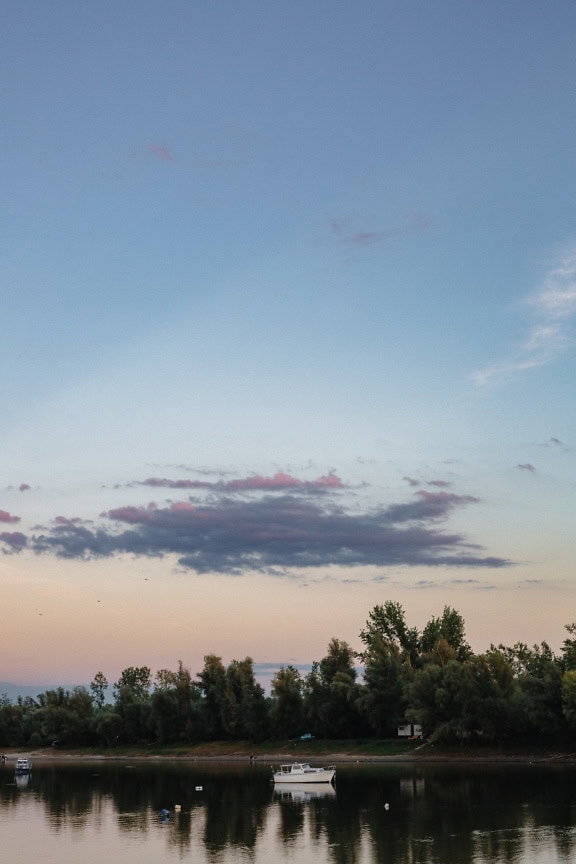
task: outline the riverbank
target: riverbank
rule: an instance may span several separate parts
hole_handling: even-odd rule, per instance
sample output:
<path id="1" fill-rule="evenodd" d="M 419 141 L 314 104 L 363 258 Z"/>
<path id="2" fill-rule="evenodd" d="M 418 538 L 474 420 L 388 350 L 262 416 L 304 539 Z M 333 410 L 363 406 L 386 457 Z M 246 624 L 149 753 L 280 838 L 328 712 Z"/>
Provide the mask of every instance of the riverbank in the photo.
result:
<path id="1" fill-rule="evenodd" d="M 250 762 L 264 764 L 298 761 L 339 764 L 352 763 L 446 763 L 468 762 L 481 763 L 539 764 L 576 764 L 576 752 L 568 752 L 515 748 L 476 748 L 463 746 L 438 748 L 425 742 L 413 741 L 354 742 L 340 741 L 314 741 L 310 742 L 269 742 L 268 746 L 234 742 L 210 742 L 187 747 L 147 747 L 115 748 L 107 750 L 83 748 L 75 749 L 54 747 L 21 749 L 9 748 L 3 750 L 8 766 L 23 754 L 36 761 L 140 761 L 182 761 L 216 763 Z"/>

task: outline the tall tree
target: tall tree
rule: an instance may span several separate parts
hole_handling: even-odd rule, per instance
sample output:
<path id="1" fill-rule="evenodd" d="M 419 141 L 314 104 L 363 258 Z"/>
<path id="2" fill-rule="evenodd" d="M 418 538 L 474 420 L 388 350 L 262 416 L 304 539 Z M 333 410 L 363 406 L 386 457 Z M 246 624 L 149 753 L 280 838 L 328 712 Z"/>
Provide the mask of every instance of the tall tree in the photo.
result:
<path id="1" fill-rule="evenodd" d="M 354 665 L 355 653 L 347 642 L 334 638 L 329 642 L 327 655 L 318 663 L 314 663 L 312 670 L 305 680 L 305 705 L 308 725 L 316 736 L 340 738 L 352 737 L 360 734 L 360 716 L 356 704 L 360 689 L 356 683 L 357 672 Z"/>
<path id="2" fill-rule="evenodd" d="M 230 737 L 231 719 L 231 704 L 225 667 L 220 657 L 211 654 L 205 656 L 203 669 L 198 674 L 198 686 L 204 698 L 201 707 L 203 719 L 204 733 L 209 740 L 220 740 Z"/>
<path id="3" fill-rule="evenodd" d="M 123 743 L 139 743 L 149 741 L 152 733 L 151 724 L 151 704 L 150 700 L 151 672 L 149 666 L 141 667 L 128 667 L 122 671 L 119 679 L 114 685 L 115 704 L 114 711 L 121 719 L 122 723 L 119 738 Z"/>
<path id="4" fill-rule="evenodd" d="M 382 605 L 375 606 L 370 613 L 365 627 L 360 634 L 360 638 L 366 647 L 360 657 L 365 660 L 369 654 L 373 645 L 386 645 L 391 649 L 395 649 L 398 656 L 412 666 L 416 664 L 420 648 L 420 636 L 417 628 L 409 627 L 406 622 L 404 609 L 398 602 L 387 601 Z"/>
<path id="5" fill-rule="evenodd" d="M 576 731 L 576 670 L 570 669 L 563 673 L 562 684 L 562 710 L 568 726 L 572 732 Z"/>
<path id="6" fill-rule="evenodd" d="M 103 673 L 99 670 L 90 685 L 90 691 L 91 691 L 94 704 L 98 709 L 102 709 L 105 703 L 106 696 L 106 692 L 108 688 L 108 682 Z"/>
<path id="7" fill-rule="evenodd" d="M 471 657 L 472 652 L 466 640 L 464 619 L 456 610 L 449 606 L 445 606 L 441 616 L 431 618 L 423 629 L 420 644 L 420 649 L 423 654 L 432 654 L 440 642 L 444 642 L 454 653 L 455 660 L 463 661 Z"/>
<path id="8" fill-rule="evenodd" d="M 274 731 L 280 738 L 290 738 L 303 733 L 304 716 L 303 681 L 299 672 L 294 666 L 289 665 L 279 669 L 272 681 L 272 722 Z"/>
<path id="9" fill-rule="evenodd" d="M 358 699 L 358 707 L 364 713 L 371 728 L 378 737 L 395 734 L 398 725 L 404 721 L 407 704 L 407 689 L 413 675 L 413 671 L 406 655 L 398 645 L 382 637 L 372 636 L 369 650 L 363 653 L 364 665 L 364 683 Z"/>
<path id="10" fill-rule="evenodd" d="M 243 661 L 232 660 L 226 671 L 231 705 L 232 727 L 230 731 L 235 738 L 242 738 L 254 741 L 264 740 L 268 732 L 268 710 L 264 691 L 261 685 L 256 681 L 253 668 L 253 661 L 251 657 L 246 657 Z"/>
<path id="11" fill-rule="evenodd" d="M 563 660 L 557 657 L 546 642 L 529 647 L 524 643 L 516 643 L 512 648 L 501 645 L 497 648 L 509 661 L 518 684 L 518 736 L 531 741 L 550 741 L 565 732 L 565 716 L 563 712 L 562 689 Z"/>
<path id="12" fill-rule="evenodd" d="M 562 661 L 565 670 L 576 670 L 576 622 L 564 626 L 570 637 L 565 639 L 562 646 Z"/>
<path id="13" fill-rule="evenodd" d="M 135 701 L 144 702 L 149 699 L 152 683 L 150 667 L 145 666 L 140 667 L 128 667 L 123 670 L 118 680 L 114 685 L 114 694 L 117 699 L 122 691 L 129 691 L 132 697 Z"/>
<path id="14" fill-rule="evenodd" d="M 152 713 L 152 721 L 158 740 L 163 743 L 190 742 L 198 739 L 201 734 L 200 707 L 201 697 L 199 687 L 193 680 L 189 668 L 188 670 L 179 659 L 177 671 L 162 669 L 157 671 L 154 682 L 155 686 L 151 701 Z"/>

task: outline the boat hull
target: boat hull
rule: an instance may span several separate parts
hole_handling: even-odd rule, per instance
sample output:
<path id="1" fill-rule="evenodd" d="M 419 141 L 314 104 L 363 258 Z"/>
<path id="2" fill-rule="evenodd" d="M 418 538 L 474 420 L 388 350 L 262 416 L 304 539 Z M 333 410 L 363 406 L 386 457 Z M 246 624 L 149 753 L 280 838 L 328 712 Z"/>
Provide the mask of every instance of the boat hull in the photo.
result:
<path id="1" fill-rule="evenodd" d="M 332 767 L 321 769 L 314 769 L 307 767 L 300 768 L 292 766 L 290 770 L 281 770 L 274 773 L 273 780 L 275 784 L 291 784 L 295 785 L 310 784 L 329 784 L 333 782 L 335 777 L 336 769 Z"/>

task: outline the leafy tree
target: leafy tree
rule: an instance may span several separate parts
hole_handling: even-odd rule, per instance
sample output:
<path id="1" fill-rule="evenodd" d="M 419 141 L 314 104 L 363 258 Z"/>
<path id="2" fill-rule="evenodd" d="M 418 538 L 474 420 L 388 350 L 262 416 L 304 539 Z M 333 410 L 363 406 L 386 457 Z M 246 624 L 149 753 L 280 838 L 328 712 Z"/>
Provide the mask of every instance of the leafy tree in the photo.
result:
<path id="1" fill-rule="evenodd" d="M 147 702 L 150 696 L 151 683 L 151 672 L 150 668 L 146 666 L 140 667 L 128 667 L 123 670 L 118 681 L 114 685 L 114 694 L 117 700 L 122 692 L 129 692 L 133 700 L 137 702 Z"/>
<path id="2" fill-rule="evenodd" d="M 410 707 L 407 711 L 407 718 L 422 724 L 425 735 L 436 741 L 462 741 L 468 738 L 478 738 L 484 741 L 501 741 L 514 732 L 515 692 L 516 684 L 511 666 L 505 656 L 496 649 L 461 662 L 456 659 L 455 652 L 450 648 L 453 656 L 446 660 L 448 654 L 437 657 L 438 648 L 443 644 L 449 647 L 445 640 L 440 640 L 424 666 L 415 673 L 409 692 Z"/>
<path id="3" fill-rule="evenodd" d="M 23 712 L 23 707 L 19 704 L 12 704 L 6 696 L 6 700 L 3 699 L 0 709 L 0 745 L 8 747 L 18 747 L 23 745 L 27 742 L 24 735 Z"/>
<path id="4" fill-rule="evenodd" d="M 75 687 L 71 692 L 60 687 L 53 690 L 49 690 L 38 696 L 39 707 L 34 717 L 34 725 L 38 743 L 58 742 L 60 744 L 70 746 L 78 745 L 88 741 L 90 733 L 90 723 L 93 711 L 92 699 L 85 687 Z"/>
<path id="5" fill-rule="evenodd" d="M 576 669 L 576 637 L 576 622 L 564 626 L 566 630 L 572 638 L 566 638 L 563 643 L 562 648 L 563 655 L 562 660 L 564 669 L 568 670 L 572 670 Z"/>
<path id="6" fill-rule="evenodd" d="M 309 727 L 316 736 L 340 738 L 351 737 L 360 734 L 360 717 L 356 703 L 359 695 L 359 688 L 356 682 L 356 670 L 354 664 L 355 655 L 349 644 L 333 637 L 328 646 L 328 654 L 318 663 L 314 663 L 311 673 L 307 677 L 305 683 L 305 698 L 306 718 Z"/>
<path id="7" fill-rule="evenodd" d="M 407 626 L 403 607 L 398 602 L 387 601 L 382 605 L 376 605 L 370 613 L 365 627 L 360 634 L 360 638 L 366 647 L 365 651 L 360 656 L 364 661 L 369 653 L 373 644 L 383 644 L 396 650 L 398 656 L 412 666 L 416 664 L 420 648 L 420 638 L 417 628 L 411 628 Z"/>
<path id="8" fill-rule="evenodd" d="M 561 690 L 562 696 L 562 706 L 563 714 L 571 731 L 576 731 L 576 670 L 570 669 L 563 673 Z"/>
<path id="9" fill-rule="evenodd" d="M 166 669 L 159 670 L 155 677 L 155 688 L 151 698 L 152 722 L 158 740 L 162 743 L 191 742 L 198 739 L 201 734 L 200 706 L 201 698 L 199 687 L 193 680 L 189 669 L 185 668 L 180 659 L 176 672 Z"/>
<path id="10" fill-rule="evenodd" d="M 272 724 L 275 734 L 282 738 L 290 738 L 303 733 L 304 713 L 303 682 L 299 672 L 294 666 L 290 665 L 279 669 L 272 681 Z"/>
<path id="11" fill-rule="evenodd" d="M 562 663 L 545 641 L 530 648 L 524 643 L 517 643 L 511 647 L 500 645 L 498 649 L 507 659 L 511 666 L 518 685 L 517 699 L 518 735 L 526 740 L 535 741 L 543 740 L 550 741 L 561 735 L 565 728 L 565 719 L 562 708 Z"/>
<path id="12" fill-rule="evenodd" d="M 397 727 L 404 719 L 407 706 L 407 689 L 413 673 L 407 657 L 401 646 L 375 634 L 371 639 L 370 649 L 363 654 L 365 664 L 364 671 L 364 684 L 358 699 L 358 707 L 364 713 L 371 728 L 378 737 L 395 734 Z"/>
<path id="13" fill-rule="evenodd" d="M 268 716 L 267 705 L 263 688 L 255 679 L 253 668 L 253 661 L 251 657 L 246 657 L 243 661 L 234 660 L 230 663 L 226 671 L 231 709 L 231 727 L 229 731 L 234 738 L 244 738 L 254 741 L 264 740 L 268 732 Z"/>
<path id="14" fill-rule="evenodd" d="M 99 670 L 90 685 L 90 691 L 91 691 L 94 704 L 98 709 L 102 709 L 105 703 L 106 693 L 108 686 L 108 682 L 103 673 Z"/>
<path id="15" fill-rule="evenodd" d="M 446 645 L 450 648 L 455 659 L 463 661 L 471 657 L 472 652 L 465 638 L 465 626 L 463 617 L 455 610 L 449 606 L 445 606 L 441 616 L 431 618 L 424 628 L 420 641 L 420 651 L 424 654 L 431 654 L 436 650 L 438 654 L 438 644 L 443 643 L 440 653 L 446 654 Z"/>
<path id="16" fill-rule="evenodd" d="M 118 744 L 124 729 L 124 722 L 122 716 L 113 710 L 103 710 L 97 716 L 94 726 L 94 732 L 98 743 L 108 748 L 112 748 Z"/>
<path id="17" fill-rule="evenodd" d="M 204 667 L 198 675 L 198 686 L 204 698 L 201 708 L 203 719 L 204 734 L 210 740 L 216 740 L 228 738 L 231 725 L 231 709 L 230 696 L 227 684 L 226 670 L 220 657 L 211 654 L 204 657 Z"/>
<path id="18" fill-rule="evenodd" d="M 118 737 L 121 742 L 129 744 L 145 742 L 150 739 L 152 727 L 151 718 L 151 704 L 150 700 L 151 674 L 149 667 L 128 667 L 122 671 L 119 679 L 114 685 L 115 702 L 114 711 L 122 719 L 122 727 Z"/>

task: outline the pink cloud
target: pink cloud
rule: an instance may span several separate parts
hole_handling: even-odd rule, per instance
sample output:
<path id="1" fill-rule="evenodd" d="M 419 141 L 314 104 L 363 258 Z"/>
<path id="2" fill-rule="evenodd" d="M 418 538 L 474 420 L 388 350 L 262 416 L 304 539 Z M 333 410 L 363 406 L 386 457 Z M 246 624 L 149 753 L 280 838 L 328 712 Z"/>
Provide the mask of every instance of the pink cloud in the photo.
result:
<path id="1" fill-rule="evenodd" d="M 265 491 L 303 488 L 310 489 L 341 488 L 343 485 L 341 479 L 333 473 L 320 477 L 312 481 L 303 481 L 283 472 L 277 472 L 274 476 L 270 477 L 255 475 L 245 478 L 229 481 L 225 484 L 225 488 L 232 491 L 241 490 L 267 490 Z"/>
<path id="2" fill-rule="evenodd" d="M 518 469 L 527 471 L 531 472 L 535 472 L 536 470 L 535 466 L 530 463 L 522 463 L 517 465 Z"/>
<path id="3" fill-rule="evenodd" d="M 26 483 L 21 483 L 19 487 L 19 491 L 26 491 L 31 489 L 30 485 Z"/>
<path id="4" fill-rule="evenodd" d="M 20 517 L 11 515 L 8 511 L 0 510 L 0 522 L 13 524 L 20 521 Z"/>
<path id="5" fill-rule="evenodd" d="M 109 511 L 106 515 L 113 519 L 134 524 L 140 524 L 145 523 L 151 520 L 157 508 L 157 504 L 151 503 L 146 507 L 127 506 L 119 507 Z"/>
<path id="6" fill-rule="evenodd" d="M 260 491 L 276 491 L 300 489 L 313 491 L 330 490 L 345 488 L 342 480 L 333 472 L 310 481 L 304 481 L 284 472 L 278 472 L 272 476 L 253 475 L 228 481 L 219 481 L 213 482 L 185 479 L 173 480 L 166 478 L 152 477 L 142 481 L 142 485 L 158 488 L 183 489 L 208 489 L 219 492 Z"/>
<path id="7" fill-rule="evenodd" d="M 430 481 L 427 481 L 427 485 L 433 486 L 439 488 L 446 488 L 450 486 L 451 484 L 450 482 L 441 480 L 434 480 Z"/>
<path id="8" fill-rule="evenodd" d="M 165 146 L 150 144 L 149 149 L 152 154 L 160 159 L 165 162 L 174 163 L 175 161 L 169 149 Z"/>

